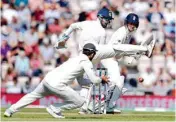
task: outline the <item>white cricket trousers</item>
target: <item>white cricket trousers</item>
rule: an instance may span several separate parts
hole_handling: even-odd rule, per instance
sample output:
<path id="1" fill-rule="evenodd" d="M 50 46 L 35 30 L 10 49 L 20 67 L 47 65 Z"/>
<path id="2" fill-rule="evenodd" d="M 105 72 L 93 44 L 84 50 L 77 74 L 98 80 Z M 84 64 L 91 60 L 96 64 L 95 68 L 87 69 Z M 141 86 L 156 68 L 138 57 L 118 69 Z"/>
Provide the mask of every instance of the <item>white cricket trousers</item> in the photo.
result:
<path id="1" fill-rule="evenodd" d="M 16 112 L 28 105 L 32 103 L 38 99 L 45 97 L 43 96 L 51 95 L 55 95 L 64 100 L 64 102 L 59 108 L 60 110 L 65 109 L 74 109 L 79 107 L 82 106 L 85 100 L 84 98 L 83 98 L 75 91 L 70 87 L 64 84 L 61 84 L 59 87 L 55 88 L 51 86 L 46 82 L 43 80 L 37 87 L 35 90 L 30 93 L 29 93 L 24 96 L 16 103 L 11 106 L 10 109 L 11 110 L 14 112 Z"/>
<path id="2" fill-rule="evenodd" d="M 96 47 L 98 51 L 97 51 L 95 56 L 92 61 L 94 65 L 95 64 L 96 64 L 100 62 L 100 60 L 110 58 L 112 58 L 116 56 L 121 56 L 126 55 L 126 56 L 138 54 L 142 54 L 142 55 L 148 51 L 147 47 L 145 46 L 139 45 L 123 44 L 120 44 L 116 45 L 96 45 Z"/>

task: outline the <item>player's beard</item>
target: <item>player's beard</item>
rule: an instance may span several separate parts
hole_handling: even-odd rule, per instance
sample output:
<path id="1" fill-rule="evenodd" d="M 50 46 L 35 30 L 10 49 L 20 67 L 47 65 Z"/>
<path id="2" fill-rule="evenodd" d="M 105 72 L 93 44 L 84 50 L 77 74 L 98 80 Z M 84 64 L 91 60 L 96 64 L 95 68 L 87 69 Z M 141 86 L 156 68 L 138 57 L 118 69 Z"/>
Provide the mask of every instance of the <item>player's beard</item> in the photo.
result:
<path id="1" fill-rule="evenodd" d="M 100 21 L 101 25 L 103 28 L 107 28 L 110 23 L 111 22 L 101 18 Z"/>
<path id="2" fill-rule="evenodd" d="M 93 53 L 89 59 L 91 60 L 89 61 L 92 61 L 96 53 Z"/>
<path id="3" fill-rule="evenodd" d="M 103 28 L 107 28 L 108 23 L 101 23 L 101 24 Z"/>

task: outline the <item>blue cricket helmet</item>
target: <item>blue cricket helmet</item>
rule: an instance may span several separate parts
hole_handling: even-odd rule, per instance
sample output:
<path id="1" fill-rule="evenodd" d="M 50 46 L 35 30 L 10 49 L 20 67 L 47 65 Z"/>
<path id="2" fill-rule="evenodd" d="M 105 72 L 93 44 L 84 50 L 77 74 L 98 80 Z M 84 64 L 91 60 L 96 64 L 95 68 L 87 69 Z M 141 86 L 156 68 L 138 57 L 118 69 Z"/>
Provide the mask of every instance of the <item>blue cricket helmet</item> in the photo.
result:
<path id="1" fill-rule="evenodd" d="M 97 15 L 98 18 L 99 16 L 106 19 L 110 20 L 114 19 L 112 14 L 112 10 L 111 12 L 108 8 L 104 7 L 101 9 L 100 9 Z"/>
<path id="2" fill-rule="evenodd" d="M 134 24 L 136 27 L 137 29 L 139 25 L 139 19 L 138 15 L 134 14 L 135 13 L 130 13 L 130 15 L 129 13 L 125 19 L 125 25 L 129 23 Z"/>

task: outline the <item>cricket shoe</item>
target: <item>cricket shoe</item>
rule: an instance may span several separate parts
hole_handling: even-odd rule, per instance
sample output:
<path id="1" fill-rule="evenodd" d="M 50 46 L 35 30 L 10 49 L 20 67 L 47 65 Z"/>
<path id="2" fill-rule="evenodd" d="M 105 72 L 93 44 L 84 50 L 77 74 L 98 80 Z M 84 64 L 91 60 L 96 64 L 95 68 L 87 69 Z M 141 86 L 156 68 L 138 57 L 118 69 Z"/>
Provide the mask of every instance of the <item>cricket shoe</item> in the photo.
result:
<path id="1" fill-rule="evenodd" d="M 12 110 L 8 109 L 6 109 L 6 111 L 4 113 L 4 117 L 11 117 L 12 116 L 14 112 Z"/>
<path id="2" fill-rule="evenodd" d="M 114 108 L 110 108 L 112 109 L 108 109 L 106 113 L 109 114 L 120 114 L 121 112 L 121 110 Z"/>
<path id="3" fill-rule="evenodd" d="M 128 89 L 124 87 L 122 89 L 122 95 L 126 93 L 127 91 L 128 93 Z"/>
<path id="4" fill-rule="evenodd" d="M 156 39 L 155 39 L 153 34 L 151 34 L 149 38 L 145 41 L 141 43 L 141 46 L 146 46 L 148 50 L 146 54 L 146 56 L 150 58 L 152 54 L 154 47 L 155 47 Z"/>
<path id="5" fill-rule="evenodd" d="M 146 56 L 150 58 L 151 56 L 156 43 L 156 40 L 154 38 L 149 44 L 147 47 L 148 50 L 146 55 L 148 55 Z"/>
<path id="6" fill-rule="evenodd" d="M 81 108 L 79 112 L 78 113 L 82 115 L 88 114 L 87 110 L 86 110 L 82 108 Z"/>
<path id="7" fill-rule="evenodd" d="M 149 38 L 145 41 L 144 40 L 141 44 L 141 46 L 145 46 L 150 44 L 150 43 L 154 38 L 153 34 L 151 34 Z"/>
<path id="8" fill-rule="evenodd" d="M 46 110 L 49 114 L 55 118 L 60 118 L 58 119 L 62 118 L 61 119 L 66 117 L 64 116 L 63 116 L 61 112 L 54 112 L 50 106 L 46 108 Z"/>

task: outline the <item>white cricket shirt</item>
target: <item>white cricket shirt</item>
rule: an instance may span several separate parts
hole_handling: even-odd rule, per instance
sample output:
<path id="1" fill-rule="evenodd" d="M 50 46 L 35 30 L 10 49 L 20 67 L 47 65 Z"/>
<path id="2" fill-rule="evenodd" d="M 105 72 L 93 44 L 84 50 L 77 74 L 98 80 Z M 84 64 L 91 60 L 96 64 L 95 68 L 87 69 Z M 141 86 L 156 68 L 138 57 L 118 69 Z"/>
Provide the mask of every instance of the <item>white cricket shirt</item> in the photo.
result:
<path id="1" fill-rule="evenodd" d="M 93 83 L 100 83 L 102 79 L 96 76 L 96 75 L 93 69 L 93 65 L 92 63 L 86 55 L 82 54 L 79 55 L 79 56 L 72 58 L 71 58 L 67 61 L 58 67 L 54 69 L 47 74 L 44 79 L 50 86 L 55 87 L 59 86 L 61 84 L 65 84 L 67 85 L 72 83 L 75 79 L 76 78 L 82 76 L 84 73 L 84 71 Z"/>
<path id="2" fill-rule="evenodd" d="M 79 22 L 71 24 L 69 28 L 64 32 L 66 35 L 70 35 L 72 32 L 77 30 L 78 31 L 77 34 L 77 41 L 79 44 L 79 50 L 82 50 L 83 46 L 87 43 L 100 44 L 105 44 L 106 42 L 106 36 L 105 29 L 102 27 L 100 22 L 98 18 L 97 20 L 93 21 L 87 21 Z"/>
<path id="3" fill-rule="evenodd" d="M 116 45 L 117 44 L 129 44 L 130 38 L 131 40 L 132 34 L 135 32 L 129 32 L 129 30 L 124 26 L 120 27 L 117 31 L 115 31 L 110 40 L 109 43 L 110 44 Z"/>

